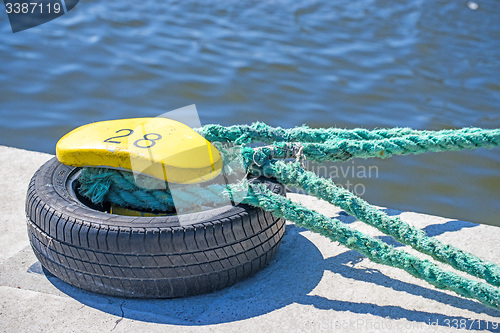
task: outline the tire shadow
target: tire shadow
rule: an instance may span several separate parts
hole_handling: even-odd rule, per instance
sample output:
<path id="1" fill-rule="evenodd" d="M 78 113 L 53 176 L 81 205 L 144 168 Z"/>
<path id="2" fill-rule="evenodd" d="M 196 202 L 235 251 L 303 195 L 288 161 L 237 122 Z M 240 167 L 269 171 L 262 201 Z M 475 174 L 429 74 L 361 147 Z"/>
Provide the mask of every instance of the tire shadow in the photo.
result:
<path id="1" fill-rule="evenodd" d="M 309 293 L 316 287 L 322 278 L 324 271 L 324 259 L 318 248 L 310 241 L 299 233 L 307 229 L 288 224 L 280 248 L 275 257 L 268 266 L 251 277 L 232 286 L 212 293 L 184 298 L 168 299 L 135 299 L 106 296 L 90 292 L 71 286 L 44 270 L 49 281 L 62 292 L 86 305 L 117 316 L 148 322 L 183 325 L 206 325 L 237 321 L 259 316 L 284 307 L 295 302 Z"/>
<path id="2" fill-rule="evenodd" d="M 314 306 L 319 309 L 331 310 L 361 314 L 368 314 L 382 318 L 405 319 L 429 325 L 429 320 L 436 321 L 446 327 L 444 319 L 470 319 L 459 317 L 451 317 L 436 313 L 410 310 L 396 306 L 382 306 L 371 303 L 360 303 L 331 299 L 317 295 L 309 295 L 320 282 L 325 271 L 331 271 L 345 278 L 371 283 L 433 300 L 477 313 L 485 313 L 496 317 L 500 316 L 500 311 L 488 308 L 477 302 L 448 294 L 435 289 L 418 286 L 388 277 L 377 270 L 363 268 L 356 265 L 363 257 L 355 251 L 347 251 L 336 256 L 325 259 L 317 247 L 300 233 L 307 230 L 288 223 L 282 244 L 276 256 L 267 267 L 253 276 L 231 287 L 208 294 L 176 299 L 133 299 L 105 296 L 82 290 L 69 285 L 44 270 L 49 281 L 62 292 L 88 306 L 119 317 L 117 324 L 124 318 L 146 322 L 190 326 L 198 326 L 225 323 L 243 320 L 260 316 L 294 303 Z"/>

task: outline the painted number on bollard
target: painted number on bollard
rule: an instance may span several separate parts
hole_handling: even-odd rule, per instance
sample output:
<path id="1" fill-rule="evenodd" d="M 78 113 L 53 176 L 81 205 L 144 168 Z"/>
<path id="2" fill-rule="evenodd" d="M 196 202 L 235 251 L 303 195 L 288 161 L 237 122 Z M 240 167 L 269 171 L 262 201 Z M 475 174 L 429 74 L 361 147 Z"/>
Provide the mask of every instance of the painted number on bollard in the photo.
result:
<path id="1" fill-rule="evenodd" d="M 135 147 L 142 148 L 149 148 L 153 147 L 156 143 L 156 141 L 161 139 L 162 137 L 160 134 L 156 133 L 146 133 L 148 134 L 144 134 L 142 138 L 137 140 L 133 143 Z M 120 141 L 116 141 L 116 139 L 121 138 L 127 137 L 133 134 L 134 132 L 133 130 L 129 129 L 121 129 L 117 131 L 116 130 L 116 134 L 123 131 L 128 131 L 128 133 L 123 135 L 116 136 L 105 139 L 103 142 L 119 144 L 123 143 Z M 142 141 L 146 141 L 151 143 L 144 145 L 145 144 L 140 144 L 138 143 Z M 152 135 L 156 136 L 155 138 L 151 138 Z"/>

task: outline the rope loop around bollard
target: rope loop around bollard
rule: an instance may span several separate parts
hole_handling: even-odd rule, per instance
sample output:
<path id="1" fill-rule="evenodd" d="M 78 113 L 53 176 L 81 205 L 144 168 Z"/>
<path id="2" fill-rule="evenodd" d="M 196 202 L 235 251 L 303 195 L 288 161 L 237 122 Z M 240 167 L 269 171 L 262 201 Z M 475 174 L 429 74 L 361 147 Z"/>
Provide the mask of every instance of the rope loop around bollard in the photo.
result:
<path id="1" fill-rule="evenodd" d="M 291 129 L 274 128 L 258 122 L 250 126 L 242 125 L 225 127 L 220 125 L 209 125 L 197 130 L 210 141 L 231 142 L 241 145 L 243 161 L 247 172 L 266 171 L 282 185 L 298 187 L 310 194 L 342 208 L 349 214 L 361 221 L 375 227 L 398 241 L 468 274 L 484 280 L 478 281 L 444 270 L 429 260 L 423 260 L 374 238 L 354 230 L 347 225 L 292 202 L 287 198 L 271 193 L 261 185 L 248 183 L 249 191 L 243 203 L 257 207 L 310 229 L 361 253 L 376 262 L 403 269 L 412 275 L 422 279 L 439 288 L 451 290 L 464 297 L 473 298 L 490 307 L 500 309 L 500 267 L 452 246 L 443 243 L 408 224 L 397 217 L 390 216 L 333 182 L 304 169 L 305 159 L 317 162 L 334 161 L 343 161 L 353 158 L 385 158 L 396 155 L 418 154 L 428 152 L 455 151 L 463 149 L 491 148 L 500 146 L 500 129 L 465 128 L 456 130 L 432 131 L 420 131 L 409 129 L 370 130 L 311 129 L 305 126 Z M 88 198 L 93 201 L 112 200 L 111 192 L 94 194 Z M 262 142 L 268 145 L 253 148 L 247 145 L 253 142 Z M 112 191 L 113 186 L 104 187 L 104 191 Z M 80 192 L 85 193 L 86 188 L 81 188 Z M 284 160 L 295 159 L 291 163 Z M 95 183 L 100 182 L 96 176 Z"/>

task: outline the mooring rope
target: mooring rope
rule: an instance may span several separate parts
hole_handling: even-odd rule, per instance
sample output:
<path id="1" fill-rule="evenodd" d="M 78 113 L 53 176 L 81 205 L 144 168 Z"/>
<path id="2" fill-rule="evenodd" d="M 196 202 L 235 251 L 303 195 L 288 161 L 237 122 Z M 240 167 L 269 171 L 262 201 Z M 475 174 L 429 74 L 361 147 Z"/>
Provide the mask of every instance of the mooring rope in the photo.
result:
<path id="1" fill-rule="evenodd" d="M 197 131 L 210 141 L 231 142 L 238 144 L 257 142 L 269 143 L 282 142 L 298 142 L 321 143 L 338 139 L 357 140 L 379 140 L 409 136 L 443 136 L 460 134 L 487 133 L 490 131 L 496 131 L 498 136 L 498 130 L 487 130 L 480 128 L 465 128 L 457 130 L 425 131 L 421 131 L 408 128 L 377 129 L 373 130 L 369 130 L 361 128 L 350 129 L 330 128 L 323 128 L 313 129 L 306 126 L 297 127 L 289 129 L 284 129 L 280 127 L 273 127 L 261 122 L 256 122 L 251 125 L 235 125 L 226 127 L 221 125 L 214 124 L 210 125 L 206 125 Z"/>
<path id="2" fill-rule="evenodd" d="M 348 130 L 332 128 L 328 129 L 311 129 L 305 126 L 292 129 L 273 128 L 261 122 L 250 125 L 232 126 L 208 125 L 198 130 L 217 147 L 225 160 L 231 154 L 240 154 L 248 172 L 275 177 L 281 184 L 302 188 L 309 193 L 340 207 L 361 221 L 373 226 L 398 241 L 468 274 L 481 278 L 491 285 L 469 279 L 443 270 L 428 260 L 422 260 L 350 228 L 338 220 L 332 219 L 294 203 L 285 198 L 273 194 L 260 185 L 250 184 L 250 190 L 244 202 L 271 212 L 328 237 L 365 255 L 373 261 L 404 269 L 411 274 L 423 279 L 437 287 L 454 291 L 465 297 L 474 298 L 487 305 L 500 309 L 500 290 L 493 286 L 500 286 L 500 267 L 450 245 L 445 244 L 404 222 L 398 217 L 391 217 L 330 180 L 319 177 L 315 174 L 302 168 L 300 162 L 306 159 L 318 162 L 331 161 L 344 161 L 353 158 L 384 158 L 394 155 L 418 154 L 431 151 L 435 152 L 500 146 L 500 129 L 467 128 L 456 130 L 430 131 L 418 131 L 407 128 L 370 130 L 360 129 Z M 147 189 L 137 186 L 133 173 L 109 169 L 83 168 L 80 180 L 80 193 L 88 197 L 95 203 L 110 202 L 116 205 L 140 210 L 169 211 L 174 210 L 174 202 L 166 184 L 163 190 Z M 241 187 L 239 183 L 233 188 L 217 184 L 209 185 L 189 190 L 174 199 L 184 202 L 208 206 L 222 202 L 231 196 L 231 191 Z M 228 150 L 223 142 L 242 144 L 237 150 Z M 246 145 L 253 142 L 262 142 L 270 145 L 253 148 Z M 283 162 L 291 157 L 296 163 Z"/>
<path id="3" fill-rule="evenodd" d="M 500 309 L 500 290 L 488 284 L 463 277 L 451 272 L 444 271 L 435 264 L 427 260 L 422 260 L 403 250 L 399 250 L 388 244 L 353 229 L 336 219 L 329 218 L 321 214 L 295 203 L 284 197 L 274 194 L 261 184 L 250 185 L 250 193 L 245 202 L 246 203 L 273 213 L 276 217 L 282 217 L 308 229 L 336 241 L 349 248 L 359 252 L 375 262 L 403 269 L 415 277 L 420 278 L 441 289 L 451 290 L 462 296 L 479 300 L 480 302 L 493 308 Z"/>
<path id="4" fill-rule="evenodd" d="M 311 194 L 343 209 L 349 214 L 361 221 L 375 227 L 382 232 L 392 237 L 399 242 L 408 245 L 421 252 L 430 255 L 435 259 L 448 264 L 457 269 L 483 279 L 495 286 L 500 286 L 500 267 L 492 263 L 481 260 L 475 256 L 450 245 L 444 244 L 435 238 L 427 236 L 424 231 L 411 226 L 397 217 L 391 217 L 344 188 L 336 185 L 330 180 L 319 177 L 312 172 L 305 170 L 298 165 L 273 160 L 266 173 L 277 179 L 280 183 L 301 188 Z"/>
<path id="5" fill-rule="evenodd" d="M 101 168 L 83 168 L 79 180 L 80 184 L 79 193 L 90 199 L 94 204 L 101 204 L 104 202 L 109 202 L 117 206 L 126 207 L 142 211 L 171 212 L 175 212 L 175 206 L 185 206 L 194 205 L 212 207 L 229 202 L 231 198 L 232 187 L 237 186 L 229 184 L 227 185 L 215 184 L 201 187 L 189 187 L 183 188 L 183 191 L 176 191 L 175 200 L 175 205 L 167 183 L 158 180 L 158 184 L 153 184 L 147 187 L 141 187 L 137 185 L 134 175 L 130 172 L 118 170 Z"/>
<path id="6" fill-rule="evenodd" d="M 328 140 L 322 143 L 296 142 L 277 142 L 265 149 L 259 149 L 258 154 L 262 155 L 261 159 L 265 159 L 271 156 L 277 158 L 285 158 L 288 151 L 295 149 L 297 145 L 301 145 L 306 158 L 317 162 L 334 161 L 345 161 L 354 158 L 385 158 L 395 155 L 419 154 L 429 152 L 457 151 L 465 149 L 492 148 L 500 145 L 500 129 L 476 131 L 470 133 L 465 130 L 458 130 L 444 134 L 438 132 L 435 134 L 410 135 L 402 137 L 398 137 L 379 140 L 350 140 L 346 139 Z M 247 156 L 246 161 L 249 162 L 249 155 L 254 161 L 254 152 L 250 147 L 242 148 L 242 153 Z"/>

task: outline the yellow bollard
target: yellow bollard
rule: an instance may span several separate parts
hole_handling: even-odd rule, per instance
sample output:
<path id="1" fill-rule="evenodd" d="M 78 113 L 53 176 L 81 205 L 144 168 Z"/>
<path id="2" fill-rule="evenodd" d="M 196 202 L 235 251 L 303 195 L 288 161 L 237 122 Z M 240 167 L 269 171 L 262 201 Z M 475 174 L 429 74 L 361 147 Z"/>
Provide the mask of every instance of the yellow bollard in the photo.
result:
<path id="1" fill-rule="evenodd" d="M 189 127 L 179 122 L 164 118 L 133 118 L 98 122 L 82 126 L 71 131 L 60 139 L 56 147 L 56 157 L 62 163 L 70 166 L 83 167 L 101 167 L 127 170 L 152 176 L 172 183 L 189 184 L 202 182 L 212 179 L 218 175 L 222 168 L 222 159 L 219 151 L 204 138 Z"/>

